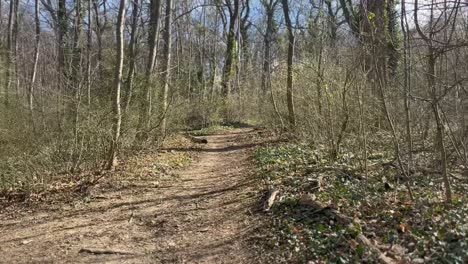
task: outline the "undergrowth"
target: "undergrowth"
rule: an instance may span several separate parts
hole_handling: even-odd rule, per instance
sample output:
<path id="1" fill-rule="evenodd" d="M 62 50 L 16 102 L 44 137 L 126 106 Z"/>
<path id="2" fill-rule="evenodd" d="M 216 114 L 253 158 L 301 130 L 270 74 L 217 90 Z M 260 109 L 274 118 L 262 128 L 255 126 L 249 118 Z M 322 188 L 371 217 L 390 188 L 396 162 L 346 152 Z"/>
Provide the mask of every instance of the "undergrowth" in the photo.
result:
<path id="1" fill-rule="evenodd" d="M 24 167 L 25 160 L 10 159 L 16 163 L 8 164 L 9 159 L 0 163 L 0 206 L 2 201 L 10 202 L 44 200 L 47 195 L 56 194 L 60 196 L 73 195 L 70 190 L 79 190 L 81 185 L 92 185 L 97 184 L 97 180 L 102 181 L 111 182 L 115 185 L 122 181 L 131 181 L 135 179 L 139 180 L 143 179 L 151 181 L 158 181 L 166 179 L 173 180 L 177 169 L 183 168 L 191 164 L 193 157 L 193 153 L 189 152 L 184 152 L 162 151 L 156 148 L 147 148 L 133 153 L 129 152 L 121 155 L 120 166 L 116 171 L 104 171 L 98 168 L 88 167 L 82 167 L 80 170 L 73 172 L 66 170 L 58 164 L 45 158 L 48 156 L 40 155 L 31 158 L 29 167 Z M 175 134 L 168 137 L 162 147 L 168 149 L 176 147 L 186 147 L 190 150 L 192 143 L 181 135 Z M 38 165 L 34 163 L 42 159 L 42 163 Z M 56 164 L 58 167 L 51 167 Z"/>
<path id="2" fill-rule="evenodd" d="M 413 174 L 408 182 L 416 196 L 416 202 L 411 202 L 408 197 L 404 183 L 396 168 L 388 165 L 392 158 L 384 152 L 369 153 L 367 175 L 360 167 L 358 158 L 351 154 L 343 154 L 335 161 L 328 160 L 325 152 L 318 148 L 300 144 L 277 144 L 259 148 L 255 154 L 258 174 L 273 188 L 279 189 L 281 194 L 279 199 L 272 208 L 272 226 L 267 245 L 279 254 L 270 257 L 276 261 L 304 263 L 308 261 L 314 261 L 334 263 L 369 262 L 376 261 L 366 248 L 356 240 L 356 235 L 362 233 L 379 247 L 382 252 L 398 261 L 437 263 L 463 263 L 468 260 L 468 246 L 466 240 L 466 234 L 468 230 L 468 213 L 467 198 L 463 190 L 466 186 L 456 189 L 456 198 L 451 206 L 439 202 L 441 195 L 440 180 L 434 175 Z M 354 220 L 352 226 L 339 222 L 331 209 L 335 209 Z"/>

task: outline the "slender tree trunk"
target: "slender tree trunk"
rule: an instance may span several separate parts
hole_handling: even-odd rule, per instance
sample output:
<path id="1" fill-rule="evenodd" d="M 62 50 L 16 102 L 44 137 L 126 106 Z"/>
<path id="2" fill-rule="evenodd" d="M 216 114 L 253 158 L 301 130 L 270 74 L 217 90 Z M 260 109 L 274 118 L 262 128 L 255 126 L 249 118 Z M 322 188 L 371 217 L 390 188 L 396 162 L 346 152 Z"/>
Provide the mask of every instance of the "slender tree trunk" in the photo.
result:
<path id="1" fill-rule="evenodd" d="M 336 15 L 336 11 L 333 10 L 332 1 L 330 0 L 325 0 L 324 3 L 325 3 L 327 7 L 328 17 L 328 25 L 330 37 L 330 44 L 332 48 L 336 48 L 335 47 L 337 36 L 338 25 Z"/>
<path id="2" fill-rule="evenodd" d="M 148 137 L 148 129 L 150 125 L 151 107 L 151 99 L 152 91 L 151 87 L 153 80 L 153 71 L 156 59 L 157 38 L 159 29 L 160 5 L 160 0 L 151 0 L 151 9 L 149 31 L 149 58 L 146 65 L 145 76 L 142 92 L 142 96 L 140 104 L 140 113 L 139 118 L 137 140 L 140 142 L 146 140 Z"/>
<path id="3" fill-rule="evenodd" d="M 427 78 L 427 82 L 429 89 L 429 93 L 431 97 L 431 108 L 432 108 L 436 123 L 435 151 L 439 153 L 439 163 L 444 184 L 445 194 L 445 200 L 450 203 L 452 200 L 452 192 L 448 173 L 447 156 L 444 140 L 444 127 L 439 104 L 439 96 L 437 91 L 436 78 L 436 59 L 440 54 L 433 45 L 434 37 L 433 25 L 434 13 L 433 7 L 431 7 L 428 28 L 431 30 L 427 36 L 421 29 L 418 20 L 418 11 L 419 7 L 418 0 L 414 0 L 414 22 L 417 33 L 423 40 L 426 44 L 428 49 L 427 58 L 427 70 L 426 74 Z"/>
<path id="4" fill-rule="evenodd" d="M 127 77 L 126 82 L 126 95 L 123 104 L 123 112 L 127 112 L 129 108 L 133 93 L 133 81 L 135 73 L 136 61 L 136 49 L 137 43 L 139 10 L 139 0 L 134 0 L 132 10 L 132 22 L 130 38 L 129 49 L 129 68 Z"/>
<path id="5" fill-rule="evenodd" d="M 388 106 L 385 95 L 385 82 L 380 78 L 378 85 L 382 103 L 382 107 L 383 111 L 391 130 L 394 147 L 395 155 L 400 169 L 405 178 L 405 182 L 410 200 L 415 200 L 410 186 L 409 179 L 409 173 L 403 165 L 401 157 L 401 152 L 395 127 L 389 111 Z"/>
<path id="6" fill-rule="evenodd" d="M 368 178 L 368 159 L 367 136 L 367 132 L 366 125 L 364 117 L 364 110 L 363 106 L 367 103 L 365 99 L 367 98 L 361 84 L 358 84 L 356 91 L 356 97 L 358 101 L 358 109 L 359 123 L 358 121 L 359 129 L 359 138 L 360 140 L 359 149 L 362 154 L 360 161 L 361 165 L 361 169 L 364 173 L 365 177 Z"/>
<path id="7" fill-rule="evenodd" d="M 171 34 L 172 12 L 172 0 L 166 0 L 165 23 L 165 27 L 163 36 L 164 42 L 164 55 L 162 67 L 162 80 L 163 82 L 162 89 L 161 102 L 162 116 L 160 129 L 162 138 L 166 137 L 165 136 L 166 130 L 166 115 L 168 104 L 168 97 L 170 77 L 171 51 Z"/>
<path id="8" fill-rule="evenodd" d="M 230 81 L 231 81 L 233 58 L 235 50 L 236 39 L 235 32 L 235 28 L 236 22 L 238 18 L 239 12 L 239 0 L 233 0 L 234 4 L 233 8 L 229 6 L 230 13 L 229 26 L 227 40 L 225 57 L 225 61 L 223 69 L 222 80 L 222 84 L 221 84 L 223 91 L 223 95 L 227 96 L 231 93 Z"/>
<path id="9" fill-rule="evenodd" d="M 386 29 L 386 41 L 386 47 L 387 65 L 388 69 L 387 69 L 389 77 L 393 79 L 393 78 L 397 76 L 397 72 L 400 58 L 400 54 L 398 50 L 400 47 L 399 33 L 397 28 L 398 26 L 396 4 L 397 1 L 393 0 L 386 0 L 384 4 L 385 6 L 384 14 L 385 19 L 384 21 Z"/>
<path id="10" fill-rule="evenodd" d="M 207 36 L 206 31 L 203 31 L 202 36 L 202 44 L 199 61 L 200 65 L 200 76 L 202 85 L 201 86 L 202 92 L 201 90 L 201 95 L 199 99 L 202 100 L 206 97 L 207 84 L 205 70 L 205 62 L 207 50 L 206 48 L 207 42 Z M 203 28 L 205 28 L 207 24 L 206 23 L 206 7 L 202 7 L 202 22 Z M 204 4 L 206 4 L 207 0 L 204 0 Z"/>
<path id="11" fill-rule="evenodd" d="M 294 105 L 293 96 L 293 63 L 295 38 L 289 12 L 288 0 L 282 0 L 282 3 L 286 24 L 288 31 L 288 47 L 287 70 L 287 105 L 288 109 L 290 129 L 293 133 L 296 126 L 296 121 Z"/>
<path id="12" fill-rule="evenodd" d="M 113 105 L 113 136 L 110 149 L 107 167 L 107 169 L 113 169 L 117 164 L 117 154 L 119 141 L 120 137 L 121 119 L 121 107 L 120 103 L 122 75 L 124 55 L 124 43 L 123 39 L 125 19 L 126 5 L 126 0 L 120 0 L 120 4 L 119 8 L 117 25 L 116 30 L 116 56 L 117 64 L 115 70 L 115 89 L 113 93 L 114 97 L 112 101 Z"/>
<path id="13" fill-rule="evenodd" d="M 13 69 L 12 69 L 14 76 L 15 91 L 17 102 L 20 102 L 20 90 L 19 92 L 20 83 L 18 61 L 18 33 L 19 27 L 18 18 L 19 0 L 15 0 L 14 13 L 14 17 L 13 22 L 14 20 L 12 36 L 13 46 L 12 54 L 13 62 Z"/>
<path id="14" fill-rule="evenodd" d="M 319 47 L 317 48 L 319 49 L 317 58 L 318 62 L 317 65 L 318 63 L 317 73 L 318 73 L 316 86 L 317 92 L 317 104 L 319 117 L 321 120 L 322 116 L 322 90 L 323 70 L 322 64 L 323 58 L 323 48 L 324 50 L 323 44 L 323 40 L 322 33 L 319 33 L 320 35 Z"/>
<path id="15" fill-rule="evenodd" d="M 407 189 L 410 200 L 414 200 L 414 198 L 409 181 L 409 173 L 403 164 L 401 156 L 401 150 L 399 140 L 393 120 L 391 116 L 386 97 L 385 92 L 388 86 L 388 72 L 386 60 L 382 59 L 382 57 L 378 54 L 384 54 L 387 48 L 382 45 L 381 40 L 382 37 L 380 33 L 375 34 L 373 29 L 370 32 L 369 39 L 370 43 L 377 43 L 371 46 L 371 54 L 375 54 L 375 56 L 372 56 L 369 66 L 373 68 L 374 73 L 371 84 L 375 87 L 378 88 L 378 92 L 380 96 L 382 108 L 383 113 L 388 123 L 392 137 L 394 147 L 395 157 L 398 163 L 398 166 L 405 179 L 405 185 Z"/>
<path id="16" fill-rule="evenodd" d="M 6 54 L 6 58 L 5 89 L 5 95 L 4 102 L 5 106 L 9 106 L 10 102 L 9 103 L 10 98 L 9 97 L 11 88 L 13 69 L 14 58 L 13 56 L 14 52 L 13 51 L 14 45 L 13 34 L 13 30 L 15 22 L 15 2 L 19 0 L 10 0 L 10 7 L 8 19 L 7 40 Z"/>
<path id="17" fill-rule="evenodd" d="M 429 85 L 432 98 L 432 102 L 431 104 L 435 119 L 436 123 L 436 149 L 439 153 L 439 160 L 445 191 L 445 198 L 447 202 L 452 202 L 452 195 L 450 181 L 448 177 L 447 156 L 444 139 L 444 129 L 443 121 L 441 117 L 438 94 L 437 93 L 435 77 L 435 69 L 436 59 L 434 54 L 435 52 L 432 47 L 429 47 L 428 62 L 428 73 L 427 71 L 428 85 Z"/>
<path id="18" fill-rule="evenodd" d="M 409 99 L 411 91 L 411 79 L 409 75 L 410 67 L 408 58 L 410 58 L 410 52 L 409 37 L 408 35 L 409 29 L 406 16 L 406 5 L 405 0 L 401 0 L 401 5 L 401 21 L 401 25 L 403 37 L 404 44 L 403 53 L 403 60 L 404 82 L 404 104 L 405 116 L 406 136 L 408 152 L 408 163 L 407 170 L 409 174 L 412 166 L 413 158 L 413 145 L 411 123 L 411 114 L 410 110 L 411 108 Z"/>
<path id="19" fill-rule="evenodd" d="M 273 106 L 273 109 L 280 122 L 281 127 L 281 131 L 284 131 L 285 127 L 284 121 L 278 108 L 277 105 L 275 98 L 273 89 L 271 83 L 271 74 L 269 71 L 267 78 L 269 79 L 267 80 L 270 94 L 271 102 Z"/>
<path id="20" fill-rule="evenodd" d="M 73 33 L 73 41 L 71 55 L 71 63 L 69 64 L 70 70 L 69 69 L 70 76 L 65 80 L 70 83 L 67 86 L 72 90 L 73 100 L 70 100 L 69 106 L 70 118 L 72 118 L 74 133 L 74 147 L 72 153 L 72 157 L 73 163 L 71 169 L 72 172 L 76 170 L 81 162 L 83 146 L 83 133 L 80 134 L 79 123 L 80 125 L 80 113 L 82 94 L 82 44 L 83 18 L 82 0 L 74 0 L 75 7 L 75 11 Z"/>
<path id="21" fill-rule="evenodd" d="M 40 36 L 41 30 L 40 32 L 39 5 L 39 0 L 35 0 L 35 43 L 33 59 L 33 66 L 31 76 L 30 84 L 28 94 L 28 103 L 31 119 L 31 120 L 34 127 L 34 91 L 36 80 L 38 62 L 39 54 Z"/>
<path id="22" fill-rule="evenodd" d="M 252 24 L 251 23 L 249 19 L 250 19 L 250 0 L 244 0 L 243 2 L 243 6 L 239 26 L 239 37 L 242 39 L 238 42 L 240 42 L 242 47 L 242 56 L 244 61 L 243 64 L 246 65 L 242 68 L 246 69 L 248 64 L 249 64 L 250 59 L 249 48 L 250 44 L 249 37 L 249 30 Z"/>
<path id="23" fill-rule="evenodd" d="M 263 66 L 261 86 L 262 86 L 263 97 L 265 98 L 267 93 L 269 89 L 268 78 L 269 73 L 270 75 L 271 67 L 271 50 L 272 40 L 274 32 L 274 14 L 277 1 L 269 0 L 267 4 L 266 0 L 262 2 L 264 6 L 266 13 L 266 29 L 264 37 L 264 43 Z"/>
<path id="24" fill-rule="evenodd" d="M 99 73 L 99 76 L 101 76 L 102 70 L 102 29 L 103 29 L 99 12 L 99 0 L 90 0 L 93 1 L 93 5 L 95 14 L 95 28 L 97 40 L 98 53 L 97 54 L 97 65 Z"/>
<path id="25" fill-rule="evenodd" d="M 72 59 L 71 57 L 72 62 L 70 66 L 71 68 L 71 73 L 70 80 L 72 80 L 70 86 L 73 90 L 74 99 L 71 103 L 71 113 L 73 120 L 76 134 L 79 121 L 79 112 L 81 103 L 82 75 L 82 67 L 81 63 L 82 55 L 81 39 L 82 35 L 82 27 L 83 23 L 82 18 L 82 9 L 81 0 L 75 0 L 75 14 L 74 31 L 73 38 Z"/>
<path id="26" fill-rule="evenodd" d="M 58 27 L 57 31 L 58 65 L 58 70 L 60 86 L 61 86 L 64 79 L 67 75 L 66 70 L 66 46 L 68 26 L 68 18 L 66 4 L 66 0 L 58 0 L 57 23 L 57 27 Z"/>
<path id="27" fill-rule="evenodd" d="M 271 47 L 274 41 L 273 37 L 275 33 L 275 24 L 274 17 L 275 9 L 278 3 L 278 0 L 263 0 L 262 3 L 265 9 L 266 15 L 266 29 L 263 41 L 264 41 L 263 52 L 263 67 L 261 83 L 262 91 L 262 100 L 268 96 L 268 92 L 273 108 L 273 109 L 279 120 L 281 125 L 281 129 L 284 129 L 284 124 L 283 119 L 278 109 L 276 101 L 274 96 L 274 92 L 271 83 Z M 260 104 L 259 106 L 262 110 L 265 105 Z"/>
<path id="28" fill-rule="evenodd" d="M 264 47 L 263 64 L 262 79 L 261 83 L 263 95 L 265 96 L 268 91 L 268 82 L 267 84 L 268 77 L 267 77 L 271 69 L 270 62 L 271 57 L 270 54 L 270 49 L 271 43 L 270 38 L 272 27 L 270 24 L 270 20 L 273 20 L 272 15 L 268 14 L 267 17 L 267 25 L 266 32 L 264 40 Z"/>
<path id="29" fill-rule="evenodd" d="M 87 51 L 86 55 L 87 59 L 86 70 L 86 82 L 87 98 L 87 102 L 88 108 L 90 107 L 91 103 L 91 61 L 92 41 L 93 41 L 92 36 L 92 26 L 93 22 L 92 15 L 92 5 L 91 0 L 87 0 L 88 23 L 87 34 Z M 89 108 L 88 111 L 90 110 Z"/>
<path id="30" fill-rule="evenodd" d="M 3 31 L 3 8 L 2 1 L 0 1 L 0 15 L 1 13 L 0 18 L 0 31 Z"/>
<path id="31" fill-rule="evenodd" d="M 99 0 L 93 0 L 94 1 L 93 3 L 95 11 L 96 18 L 95 20 L 97 41 L 98 51 L 97 58 L 98 76 L 102 76 L 103 72 L 103 48 L 104 50 L 103 43 L 103 36 L 107 27 L 108 23 L 107 14 L 107 6 L 106 0 L 103 0 L 102 4 L 103 8 L 103 11 L 102 18 L 99 12 L 100 8 Z"/>

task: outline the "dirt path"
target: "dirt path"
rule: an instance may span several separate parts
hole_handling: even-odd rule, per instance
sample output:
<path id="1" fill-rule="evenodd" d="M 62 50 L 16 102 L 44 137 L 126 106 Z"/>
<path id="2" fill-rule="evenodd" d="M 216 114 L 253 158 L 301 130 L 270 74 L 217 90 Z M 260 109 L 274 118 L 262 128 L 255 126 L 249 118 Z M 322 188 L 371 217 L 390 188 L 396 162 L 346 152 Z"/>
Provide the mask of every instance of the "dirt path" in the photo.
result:
<path id="1" fill-rule="evenodd" d="M 20 216 L 6 218 L 0 215 L 0 262 L 5 263 L 206 263 L 255 263 L 255 253 L 250 249 L 248 241 L 259 222 L 253 213 L 258 202 L 258 187 L 252 177 L 248 151 L 253 145 L 245 141 L 252 130 L 244 129 L 227 134 L 207 137 L 209 144 L 201 149 L 199 159 L 188 168 L 180 172 L 180 180 L 166 186 L 150 187 L 147 182 L 135 182 L 131 187 L 106 193 L 101 199 L 95 199 L 81 208 L 66 207 L 40 212 L 25 212 Z M 94 254 L 79 251 L 83 249 L 93 249 L 119 251 L 124 254 Z"/>

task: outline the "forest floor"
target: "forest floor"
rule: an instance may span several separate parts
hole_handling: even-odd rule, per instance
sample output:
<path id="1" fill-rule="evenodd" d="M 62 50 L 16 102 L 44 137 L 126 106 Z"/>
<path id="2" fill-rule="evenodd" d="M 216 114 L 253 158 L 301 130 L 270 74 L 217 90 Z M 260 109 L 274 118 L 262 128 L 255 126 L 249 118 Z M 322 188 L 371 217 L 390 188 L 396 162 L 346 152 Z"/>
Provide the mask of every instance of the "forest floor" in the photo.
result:
<path id="1" fill-rule="evenodd" d="M 208 143 L 195 151 L 190 148 L 170 148 L 160 153 L 137 157 L 137 162 L 129 161 L 120 171 L 109 173 L 100 178 L 100 184 L 82 185 L 77 192 L 82 196 L 64 202 L 45 198 L 32 204 L 22 205 L 15 203 L 5 206 L 0 205 L 0 262 L 5 263 L 103 263 L 254 263 L 255 253 L 249 242 L 262 221 L 256 213 L 262 189 L 255 177 L 250 152 L 260 142 L 254 129 L 232 129 L 229 133 L 207 136 Z M 157 172 L 165 169 L 158 165 L 154 156 L 172 157 L 172 163 L 184 163 L 188 153 L 197 153 L 192 163 L 163 177 L 158 176 Z"/>

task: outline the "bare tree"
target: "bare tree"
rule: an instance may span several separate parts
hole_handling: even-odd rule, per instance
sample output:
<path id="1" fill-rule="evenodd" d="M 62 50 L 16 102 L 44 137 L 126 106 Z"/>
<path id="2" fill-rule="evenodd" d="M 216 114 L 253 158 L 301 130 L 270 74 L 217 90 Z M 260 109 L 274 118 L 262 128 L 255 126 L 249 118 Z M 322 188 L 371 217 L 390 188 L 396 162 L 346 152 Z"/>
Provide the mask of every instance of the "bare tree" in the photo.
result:
<path id="1" fill-rule="evenodd" d="M 101 77 L 103 68 L 102 62 L 103 60 L 103 36 L 105 32 L 105 30 L 108 26 L 107 11 L 107 4 L 106 0 L 103 0 L 101 4 L 98 0 L 92 0 L 95 14 L 95 28 L 97 39 L 98 50 L 97 59 L 97 63 L 99 71 L 99 74 Z M 100 13 L 100 9 L 101 5 L 103 11 L 101 15 Z"/>
<path id="2" fill-rule="evenodd" d="M 5 93 L 5 97 L 4 102 L 5 106 L 9 106 L 9 95 L 11 91 L 12 81 L 12 76 L 14 71 L 15 57 L 15 35 L 14 37 L 15 32 L 14 28 L 16 23 L 17 13 L 17 6 L 18 0 L 10 0 L 10 6 L 8 18 L 7 40 L 6 55 L 6 60 Z"/>
<path id="3" fill-rule="evenodd" d="M 123 105 L 124 112 L 127 112 L 129 108 L 133 93 L 133 82 L 135 73 L 136 61 L 136 56 L 137 54 L 136 49 L 138 38 L 138 24 L 139 16 L 140 4 L 138 0 L 134 0 L 132 7 L 132 20 L 130 37 L 129 46 L 129 55 L 128 53 L 129 62 L 128 71 L 126 81 L 126 93 Z"/>
<path id="4" fill-rule="evenodd" d="M 290 13 L 289 9 L 288 0 L 282 0 L 282 4 L 283 8 L 284 16 L 288 32 L 288 46 L 287 69 L 287 85 L 286 90 L 287 102 L 289 117 L 289 123 L 291 131 L 295 131 L 294 130 L 296 126 L 296 121 L 293 96 L 294 98 L 293 89 L 293 65 L 294 51 L 295 39 L 294 32 L 292 24 L 290 17 Z"/>
<path id="5" fill-rule="evenodd" d="M 142 141 L 147 139 L 149 131 L 151 111 L 151 99 L 152 89 L 151 89 L 154 65 L 155 65 L 157 49 L 157 35 L 159 30 L 160 8 L 160 0 L 151 0 L 150 9 L 149 39 L 148 47 L 149 51 L 149 58 L 146 64 L 145 73 L 145 77 L 142 92 L 142 97 L 140 103 L 140 110 L 138 128 L 137 140 L 141 142 Z"/>
<path id="6" fill-rule="evenodd" d="M 266 26 L 265 33 L 263 36 L 263 59 L 262 68 L 263 66 L 261 83 L 262 91 L 262 98 L 267 98 L 270 92 L 270 97 L 273 108 L 281 124 L 282 129 L 284 128 L 283 119 L 279 111 L 274 95 L 271 82 L 271 74 L 272 68 L 271 64 L 272 60 L 271 50 L 272 46 L 276 41 L 275 34 L 276 34 L 274 17 L 276 8 L 280 0 L 262 0 L 261 2 L 265 10 L 266 16 Z M 264 104 L 259 107 L 264 107 Z"/>
<path id="7" fill-rule="evenodd" d="M 171 61 L 171 35 L 172 13 L 172 0 L 166 0 L 165 21 L 165 27 L 163 37 L 164 44 L 163 51 L 162 77 L 162 95 L 161 93 L 162 100 L 161 104 L 162 114 L 160 130 L 163 138 L 165 137 L 166 129 L 166 113 L 168 105 L 168 98 L 170 75 L 171 71 L 170 67 Z"/>
<path id="8" fill-rule="evenodd" d="M 264 41 L 263 46 L 264 51 L 263 60 L 262 83 L 261 81 L 262 89 L 265 96 L 271 85 L 269 78 L 270 73 L 271 75 L 271 45 L 272 45 L 275 27 L 275 23 L 274 19 L 275 9 L 278 3 L 278 0 L 262 0 L 261 2 L 265 10 L 266 16 L 266 28 L 263 41 Z"/>
<path id="9" fill-rule="evenodd" d="M 234 59 L 236 39 L 235 32 L 236 21 L 237 21 L 239 14 L 239 0 L 234 0 L 232 6 L 230 1 L 226 0 L 225 4 L 228 10 L 229 16 L 229 24 L 226 47 L 224 67 L 223 66 L 222 82 L 223 94 L 227 96 L 231 93 L 230 82 L 232 73 L 233 59 Z"/>
<path id="10" fill-rule="evenodd" d="M 39 8 L 40 3 L 39 0 L 35 0 L 35 7 L 34 11 L 35 15 L 35 43 L 33 59 L 33 65 L 32 69 L 30 82 L 28 94 L 28 104 L 31 117 L 34 126 L 33 110 L 34 106 L 34 90 L 36 83 L 37 70 L 39 55 L 40 35 L 41 31 L 40 26 L 40 17 L 39 19 L 40 11 L 40 6 Z"/>
<path id="11" fill-rule="evenodd" d="M 59 76 L 67 76 L 66 69 L 66 49 L 68 33 L 68 13 L 66 5 L 66 0 L 58 0 L 58 9 L 56 12 L 56 22 L 55 20 L 56 26 L 57 35 L 58 61 L 58 70 Z M 60 85 L 63 83 L 59 81 Z"/>
<path id="12" fill-rule="evenodd" d="M 401 0 L 401 14 L 400 20 L 403 37 L 404 48 L 403 49 L 403 81 L 403 98 L 405 114 L 406 140 L 408 151 L 408 159 L 407 172 L 411 171 L 412 167 L 413 159 L 413 144 L 411 123 L 412 121 L 411 113 L 410 96 L 411 92 L 410 63 L 410 59 L 411 53 L 409 34 L 408 36 L 409 28 L 406 13 L 406 4 L 405 0 Z"/>
<path id="13" fill-rule="evenodd" d="M 92 45 L 93 37 L 92 39 L 93 31 L 93 25 L 92 4 L 92 0 L 87 0 L 88 25 L 87 30 L 87 40 L 86 61 L 86 81 L 87 99 L 87 103 L 89 108 L 91 104 L 91 79 L 92 71 L 91 66 L 92 62 L 91 59 Z"/>
<path id="14" fill-rule="evenodd" d="M 427 69 L 426 74 L 427 84 L 429 88 L 430 105 L 433 112 L 436 123 L 436 143 L 435 149 L 439 154 L 438 160 L 440 165 L 440 169 L 445 189 L 445 198 L 447 202 L 452 202 L 452 193 L 450 181 L 448 173 L 448 164 L 446 147 L 444 142 L 445 132 L 445 128 L 442 110 L 440 106 L 440 102 L 445 96 L 447 92 L 441 93 L 440 88 L 436 81 L 437 76 L 436 69 L 437 59 L 444 53 L 454 48 L 450 44 L 456 24 L 459 7 L 461 1 L 457 0 L 453 2 L 454 7 L 449 11 L 446 1 L 445 7 L 439 15 L 439 18 L 436 18 L 434 1 L 430 6 L 430 11 L 428 26 L 427 24 L 428 34 L 424 33 L 419 23 L 419 10 L 420 8 L 418 0 L 414 1 L 414 21 L 417 33 L 424 42 L 427 49 L 426 55 L 427 61 Z M 450 29 L 449 38 L 441 42 L 436 37 L 437 33 L 446 31 L 444 29 Z M 451 16 L 446 16 L 448 11 Z M 438 23 L 442 21 L 442 26 Z"/>
<path id="15" fill-rule="evenodd" d="M 109 152 L 109 156 L 107 165 L 107 169 L 113 169 L 117 164 L 117 155 L 119 142 L 120 138 L 121 120 L 122 120 L 121 113 L 121 106 L 120 104 L 122 75 L 124 55 L 124 43 L 123 34 L 125 21 L 126 5 L 126 0 L 120 0 L 118 16 L 116 30 L 116 58 L 117 64 L 115 68 L 115 91 L 114 89 L 112 104 L 113 102 L 113 129 L 112 140 Z"/>

